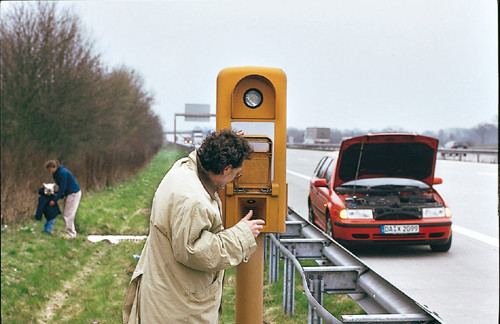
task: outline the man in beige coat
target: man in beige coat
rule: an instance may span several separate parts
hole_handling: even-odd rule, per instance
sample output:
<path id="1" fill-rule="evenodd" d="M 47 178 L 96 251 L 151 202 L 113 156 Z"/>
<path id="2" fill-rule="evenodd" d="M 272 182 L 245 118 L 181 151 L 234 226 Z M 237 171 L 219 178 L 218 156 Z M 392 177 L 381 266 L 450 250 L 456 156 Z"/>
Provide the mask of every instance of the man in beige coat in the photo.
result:
<path id="1" fill-rule="evenodd" d="M 261 220 L 250 220 L 252 213 L 247 214 L 237 225 L 225 230 L 222 225 L 221 204 L 217 191 L 240 175 L 244 160 L 249 159 L 253 150 L 246 140 L 238 134 L 229 130 L 223 130 L 207 137 L 198 150 L 191 153 L 188 157 L 178 160 L 162 180 L 155 194 L 150 222 L 150 232 L 126 294 L 123 309 L 123 323 L 217 323 L 221 304 L 224 270 L 246 261 L 256 249 L 255 239 L 265 223 Z"/>

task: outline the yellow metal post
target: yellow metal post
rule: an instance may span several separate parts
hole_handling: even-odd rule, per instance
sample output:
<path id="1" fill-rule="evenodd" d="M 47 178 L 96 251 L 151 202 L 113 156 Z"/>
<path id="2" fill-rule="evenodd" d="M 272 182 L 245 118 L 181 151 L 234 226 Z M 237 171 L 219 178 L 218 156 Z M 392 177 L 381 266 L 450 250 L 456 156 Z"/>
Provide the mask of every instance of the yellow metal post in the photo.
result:
<path id="1" fill-rule="evenodd" d="M 242 263 L 236 267 L 236 287 L 235 322 L 238 324 L 263 324 L 263 283 L 264 261 L 264 234 L 260 234 L 257 238 L 257 250 L 252 255 L 247 263 Z"/>

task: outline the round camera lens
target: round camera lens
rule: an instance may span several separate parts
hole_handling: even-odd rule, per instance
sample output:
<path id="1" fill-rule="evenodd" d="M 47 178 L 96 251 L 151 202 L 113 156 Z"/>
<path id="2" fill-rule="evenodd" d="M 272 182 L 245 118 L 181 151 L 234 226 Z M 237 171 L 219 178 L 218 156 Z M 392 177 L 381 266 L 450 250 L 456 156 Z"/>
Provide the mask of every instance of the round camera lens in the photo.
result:
<path id="1" fill-rule="evenodd" d="M 257 89 L 250 89 L 245 92 L 244 97 L 244 102 L 246 106 L 252 109 L 258 108 L 262 103 L 263 101 L 263 97 L 261 92 Z"/>

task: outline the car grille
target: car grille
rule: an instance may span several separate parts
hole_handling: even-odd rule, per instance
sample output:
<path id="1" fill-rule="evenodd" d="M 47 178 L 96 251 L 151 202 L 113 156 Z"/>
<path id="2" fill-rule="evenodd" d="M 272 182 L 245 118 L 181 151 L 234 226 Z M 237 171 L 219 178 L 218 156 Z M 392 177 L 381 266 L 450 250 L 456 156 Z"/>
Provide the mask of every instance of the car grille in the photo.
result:
<path id="1" fill-rule="evenodd" d="M 422 218 L 421 213 L 418 208 L 414 207 L 390 208 L 392 207 L 383 207 L 379 208 L 374 208 L 374 219 L 379 221 L 392 220 L 403 220 L 420 219 Z"/>

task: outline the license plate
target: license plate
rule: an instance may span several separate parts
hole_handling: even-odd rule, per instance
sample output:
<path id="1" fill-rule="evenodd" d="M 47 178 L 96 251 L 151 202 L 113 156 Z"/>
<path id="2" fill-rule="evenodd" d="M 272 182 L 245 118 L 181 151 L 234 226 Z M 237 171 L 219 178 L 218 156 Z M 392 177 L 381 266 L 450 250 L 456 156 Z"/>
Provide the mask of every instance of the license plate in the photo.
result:
<path id="1" fill-rule="evenodd" d="M 419 225 L 383 225 L 381 228 L 381 233 L 384 234 L 406 234 L 419 233 Z"/>

